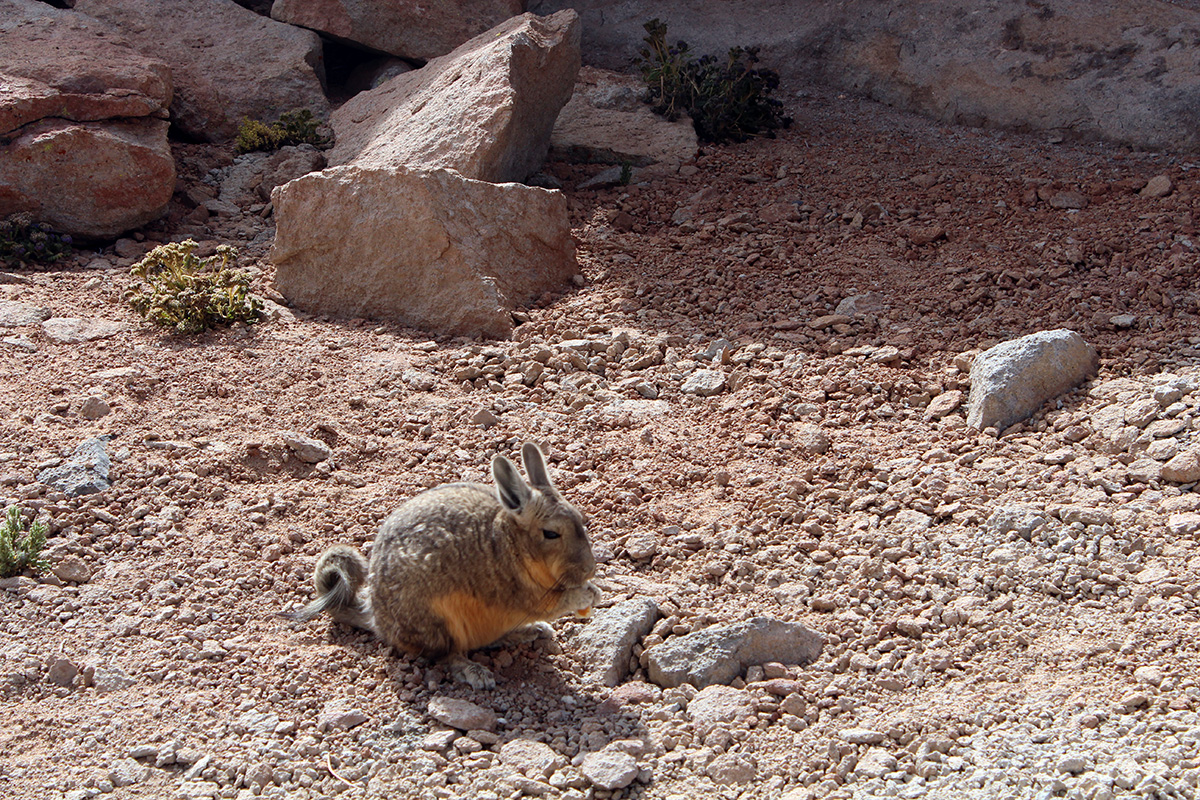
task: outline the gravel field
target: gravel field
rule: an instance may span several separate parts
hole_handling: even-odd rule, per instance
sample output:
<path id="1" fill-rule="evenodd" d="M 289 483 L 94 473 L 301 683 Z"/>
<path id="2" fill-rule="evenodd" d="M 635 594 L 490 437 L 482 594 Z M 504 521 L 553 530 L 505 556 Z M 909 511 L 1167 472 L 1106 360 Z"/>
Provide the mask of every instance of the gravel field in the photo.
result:
<path id="1" fill-rule="evenodd" d="M 0 276 L 0 497 L 49 522 L 51 575 L 0 581 L 0 796 L 15 798 L 596 798 L 1195 798 L 1200 772 L 1197 598 L 1200 591 L 1200 338 L 1195 227 L 1200 181 L 1190 158 L 941 125 L 843 95 L 815 91 L 788 99 L 795 125 L 776 139 L 708 149 L 679 175 L 599 189 L 576 188 L 601 166 L 547 164 L 569 196 L 584 280 L 524 311 L 512 342 L 449 340 L 379 321 L 325 319 L 271 304 L 265 321 L 181 339 L 152 330 L 121 300 L 131 263 L 155 241 L 184 236 L 238 246 L 260 293 L 273 300 L 270 209 L 243 188 L 259 161 L 209 147 L 179 145 L 182 187 L 168 222 L 54 270 Z M 559 621 L 556 640 L 475 653 L 499 678 L 495 691 L 478 692 L 362 633 L 321 620 L 296 628 L 275 613 L 308 602 L 313 561 L 331 543 L 369 545 L 383 516 L 420 489 L 459 479 L 486 481 L 493 454 L 516 456 L 525 440 L 542 444 L 558 487 L 589 519 L 605 606 L 650 598 L 662 615 L 630 654 L 632 673 L 613 689 L 590 679 L 578 644 L 590 621 Z M 1072 328 L 1099 351 L 1100 376 L 1005 431 L 968 429 L 964 414 L 973 354 L 1005 339 L 1054 328 Z M 802 623 L 826 637 L 819 660 L 805 665 L 769 660 L 726 686 L 658 688 L 645 669 L 653 646 L 694 631 L 759 617 Z M 110 487 L 72 498 L 37 479 L 98 435 L 111 462 Z M 226 200 L 216 214 L 194 210 L 197 196 Z M 298 458 L 300 440 L 317 447 L 319 461 Z"/>

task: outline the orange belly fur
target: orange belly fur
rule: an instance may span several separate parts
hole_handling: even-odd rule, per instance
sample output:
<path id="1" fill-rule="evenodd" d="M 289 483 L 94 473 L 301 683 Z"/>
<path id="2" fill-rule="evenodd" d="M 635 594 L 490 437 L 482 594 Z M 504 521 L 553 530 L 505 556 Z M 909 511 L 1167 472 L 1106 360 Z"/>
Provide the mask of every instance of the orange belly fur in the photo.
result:
<path id="1" fill-rule="evenodd" d="M 468 592 L 453 592 L 434 598 L 430 604 L 431 609 L 443 619 L 451 636 L 455 643 L 457 652 L 464 652 L 491 644 L 520 625 L 528 621 L 522 613 L 499 607 L 491 606 L 485 601 Z"/>

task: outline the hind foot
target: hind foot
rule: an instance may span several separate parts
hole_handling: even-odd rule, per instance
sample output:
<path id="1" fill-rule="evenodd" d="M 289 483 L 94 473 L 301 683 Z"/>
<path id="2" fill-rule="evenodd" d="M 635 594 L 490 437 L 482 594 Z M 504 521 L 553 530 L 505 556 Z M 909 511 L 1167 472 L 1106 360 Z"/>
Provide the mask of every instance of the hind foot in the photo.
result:
<path id="1" fill-rule="evenodd" d="M 494 676 L 487 668 L 461 655 L 457 655 L 447 658 L 445 663 L 454 679 L 468 684 L 477 690 L 493 690 L 496 685 Z"/>

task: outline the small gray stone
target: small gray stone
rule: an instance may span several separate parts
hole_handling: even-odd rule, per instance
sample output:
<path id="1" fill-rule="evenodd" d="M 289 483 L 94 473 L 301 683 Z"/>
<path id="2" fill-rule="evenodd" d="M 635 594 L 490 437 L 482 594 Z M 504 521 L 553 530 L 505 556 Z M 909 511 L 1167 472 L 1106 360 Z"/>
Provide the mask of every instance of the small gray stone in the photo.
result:
<path id="1" fill-rule="evenodd" d="M 97 693 L 108 693 L 118 691 L 130 687 L 136 683 L 135 679 L 119 667 L 111 666 L 97 666 L 92 670 L 91 683 Z"/>
<path id="2" fill-rule="evenodd" d="M 74 318 L 58 318 L 52 317 L 42 322 L 42 328 L 47 337 L 58 344 L 75 344 L 113 336 L 131 329 L 129 324 L 110 320 Z"/>
<path id="3" fill-rule="evenodd" d="M 318 463 L 328 460 L 332 455 L 332 450 L 324 442 L 292 432 L 282 432 L 281 436 L 287 445 L 301 461 L 308 463 Z"/>
<path id="4" fill-rule="evenodd" d="M 649 632 L 659 615 L 657 605 L 651 600 L 643 598 L 633 598 L 611 607 L 595 611 L 590 621 L 575 638 L 575 648 L 587 669 L 586 678 L 610 687 L 618 685 L 628 672 L 633 646 Z"/>
<path id="5" fill-rule="evenodd" d="M 1069 756 L 1061 759 L 1057 765 L 1057 769 L 1060 773 L 1079 774 L 1083 772 L 1086 768 L 1086 763 L 1084 759 L 1078 756 Z"/>
<path id="6" fill-rule="evenodd" d="M 851 744 L 857 744 L 876 745 L 881 743 L 886 739 L 886 735 L 882 732 L 869 729 L 859 728 L 848 728 L 840 731 L 839 736 L 844 740 Z"/>
<path id="7" fill-rule="evenodd" d="M 1171 178 L 1167 175 L 1161 174 L 1152 178 L 1147 182 L 1146 186 L 1141 189 L 1139 195 L 1145 198 L 1155 199 L 1164 197 L 1170 194 L 1173 189 L 1173 184 Z"/>
<path id="8" fill-rule="evenodd" d="M 627 537 L 624 546 L 631 559 L 638 560 L 648 559 L 653 556 L 658 550 L 657 538 L 654 534 L 642 531 L 633 533 Z"/>
<path id="9" fill-rule="evenodd" d="M 887 751 L 880 747 L 872 747 L 860 758 L 855 769 L 855 774 L 869 778 L 880 778 L 898 768 L 898 759 Z"/>
<path id="10" fill-rule="evenodd" d="M 330 701 L 324 705 L 318 719 L 317 727 L 319 731 L 336 730 L 348 730 L 366 722 L 369 718 L 363 712 L 348 707 L 341 701 Z"/>
<path id="11" fill-rule="evenodd" d="M 61 580 L 81 584 L 89 581 L 92 573 L 89 567 L 78 555 L 66 555 L 51 569 L 52 573 Z"/>
<path id="12" fill-rule="evenodd" d="M 499 751 L 500 761 L 507 766 L 517 770 L 528 777 L 547 779 L 555 772 L 567 764 L 567 759 L 542 742 L 525 739 L 515 739 L 504 744 Z"/>
<path id="13" fill-rule="evenodd" d="M 585 755 L 580 766 L 584 775 L 594 786 L 606 790 L 622 789 L 630 785 L 638 776 L 639 768 L 634 757 L 627 753 L 604 750 Z"/>
<path id="14" fill-rule="evenodd" d="M 26 305 L 15 301 L 0 300 L 0 327 L 17 327 L 37 324 L 51 317 L 50 310 L 44 308 Z"/>
<path id="15" fill-rule="evenodd" d="M 487 409 L 481 409 L 470 418 L 472 423 L 487 429 L 499 424 L 500 420 L 494 413 Z"/>
<path id="16" fill-rule="evenodd" d="M 47 673 L 47 679 L 52 683 L 58 686 L 66 687 L 71 685 L 75 678 L 79 673 L 79 668 L 69 660 L 60 658 L 55 660 L 50 666 Z"/>
<path id="17" fill-rule="evenodd" d="M 150 768 L 134 759 L 127 757 L 112 765 L 108 776 L 114 787 L 125 787 L 140 783 L 145 780 L 149 773 Z"/>
<path id="18" fill-rule="evenodd" d="M 716 784 L 724 786 L 746 784 L 753 782 L 757 777 L 757 766 L 750 757 L 742 753 L 726 753 L 717 757 L 705 768 L 705 772 Z"/>
<path id="19" fill-rule="evenodd" d="M 747 691 L 719 684 L 715 684 L 701 689 L 688 703 L 687 712 L 698 735 L 704 737 L 714 728 L 720 726 L 741 726 L 754 712 L 754 700 Z"/>
<path id="20" fill-rule="evenodd" d="M 498 723 L 496 713 L 468 701 L 445 697 L 434 697 L 429 701 L 428 712 L 434 719 L 446 725 L 463 731 L 472 730 L 493 731 Z"/>
<path id="21" fill-rule="evenodd" d="M 39 482 L 52 486 L 71 497 L 101 492 L 110 488 L 109 473 L 111 462 L 107 452 L 106 445 L 110 437 L 101 436 L 81 442 L 71 457 L 61 465 L 42 470 L 37 477 Z"/>
<path id="22" fill-rule="evenodd" d="M 746 667 L 771 662 L 790 664 L 807 664 L 818 657 L 825 642 L 822 635 L 800 624 L 759 617 L 745 622 L 722 626 L 716 626 L 666 641 L 649 649 L 647 653 L 651 681 L 665 687 L 674 687 L 686 682 L 702 688 L 717 683 L 728 683 L 741 674 Z"/>
<path id="23" fill-rule="evenodd" d="M 726 381 L 724 373 L 712 370 L 698 370 L 690 375 L 684 382 L 681 388 L 682 393 L 705 397 L 715 396 L 725 389 Z"/>
<path id="24" fill-rule="evenodd" d="M 81 403 L 80 410 L 80 415 L 89 420 L 97 420 L 111 413 L 111 407 L 106 401 L 99 397 L 93 396 L 89 396 Z"/>

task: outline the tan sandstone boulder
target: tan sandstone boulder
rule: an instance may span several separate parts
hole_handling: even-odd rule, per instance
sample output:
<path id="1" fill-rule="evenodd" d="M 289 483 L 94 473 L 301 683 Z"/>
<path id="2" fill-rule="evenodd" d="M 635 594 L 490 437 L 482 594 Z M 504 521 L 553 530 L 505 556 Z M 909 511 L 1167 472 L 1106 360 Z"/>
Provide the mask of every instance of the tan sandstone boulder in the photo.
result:
<path id="1" fill-rule="evenodd" d="M 74 11 L 57 9 L 35 0 L 0 0 L 0 195 L 0 218 L 24 210 L 61 232 L 84 237 L 110 237 L 142 225 L 162 215 L 174 189 L 175 167 L 167 140 L 167 107 L 172 96 L 169 67 L 134 50 L 111 26 Z"/>
<path id="2" fill-rule="evenodd" d="M 277 268 L 276 286 L 289 302 L 303 309 L 342 316 L 392 319 L 411 326 L 448 334 L 505 338 L 511 334 L 513 307 L 563 285 L 578 272 L 565 199 L 561 193 L 515 184 L 496 184 L 468 179 L 447 168 L 428 171 L 393 166 L 382 168 L 341 166 L 304 176 L 274 190 L 273 197 L 278 223 L 272 258 Z"/>
<path id="3" fill-rule="evenodd" d="M 173 124 L 188 137 L 203 141 L 221 141 L 233 138 L 243 117 L 272 122 L 285 112 L 306 108 L 320 118 L 327 115 L 329 106 L 323 91 L 324 70 L 322 44 L 315 33 L 271 20 L 227 0 L 76 0 L 75 10 L 111 23 L 140 51 L 170 63 L 175 92 L 170 111 Z"/>
<path id="4" fill-rule="evenodd" d="M 525 10 L 524 0 L 429 0 L 419 3 L 408 0 L 276 0 L 271 9 L 271 16 L 279 21 L 308 28 L 379 51 L 408 59 L 424 61 L 446 54 L 467 40 L 488 30 Z"/>
<path id="5" fill-rule="evenodd" d="M 400 166 L 455 169 L 466 177 L 488 181 L 520 181 L 536 171 L 543 163 L 556 117 L 571 95 L 580 64 L 578 15 L 568 9 L 544 18 L 528 14 L 513 18 L 420 69 L 397 76 L 376 89 L 359 94 L 331 115 L 336 141 L 328 156 L 330 165 L 353 164 L 367 168 Z"/>

